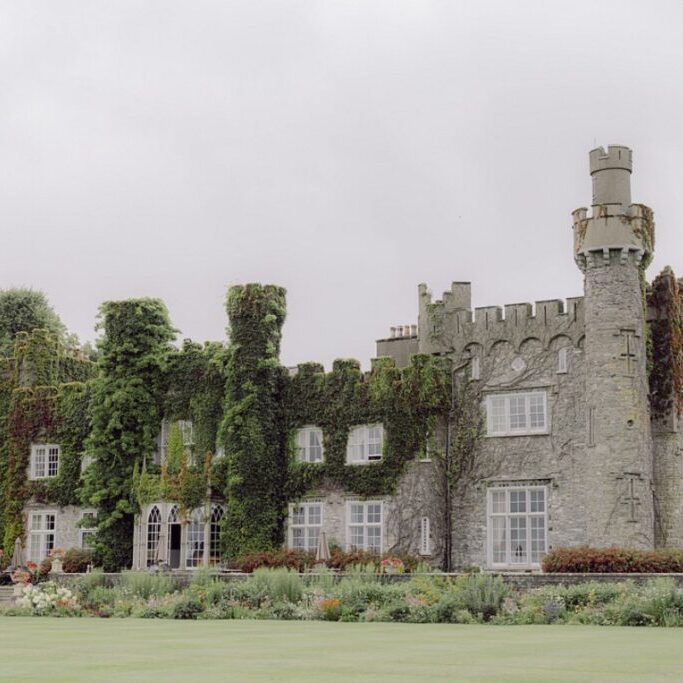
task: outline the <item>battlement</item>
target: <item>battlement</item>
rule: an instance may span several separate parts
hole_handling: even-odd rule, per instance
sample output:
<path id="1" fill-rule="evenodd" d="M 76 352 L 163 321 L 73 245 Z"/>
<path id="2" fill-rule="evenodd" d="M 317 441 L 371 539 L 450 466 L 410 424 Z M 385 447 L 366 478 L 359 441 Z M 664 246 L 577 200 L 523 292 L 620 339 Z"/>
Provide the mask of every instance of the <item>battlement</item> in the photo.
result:
<path id="1" fill-rule="evenodd" d="M 470 343 L 488 344 L 503 339 L 518 344 L 528 337 L 535 337 L 545 344 L 559 334 L 566 334 L 577 341 L 583 333 L 583 297 L 568 298 L 566 302 L 562 300 L 540 300 L 532 304 L 527 302 L 495 306 L 478 307 L 473 310 L 453 307 L 453 292 L 447 292 L 441 300 L 433 300 L 431 293 L 424 284 L 419 286 L 420 310 L 420 352 L 438 352 L 449 348 L 460 351 Z"/>
<path id="2" fill-rule="evenodd" d="M 589 152 L 590 175 L 592 175 L 598 171 L 617 168 L 626 170 L 632 172 L 632 150 L 626 146 L 618 145 L 609 145 L 607 151 L 601 146 L 594 149 Z"/>

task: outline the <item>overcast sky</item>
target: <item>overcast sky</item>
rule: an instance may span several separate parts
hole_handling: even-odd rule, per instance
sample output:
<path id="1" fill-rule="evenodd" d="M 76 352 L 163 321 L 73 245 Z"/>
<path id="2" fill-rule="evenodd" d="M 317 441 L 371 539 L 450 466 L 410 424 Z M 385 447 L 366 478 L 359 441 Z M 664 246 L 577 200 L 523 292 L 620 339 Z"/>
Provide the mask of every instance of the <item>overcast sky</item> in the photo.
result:
<path id="1" fill-rule="evenodd" d="M 475 307 L 580 295 L 583 281 L 572 259 L 571 210 L 591 203 L 588 150 L 597 145 L 624 144 L 634 148 L 633 200 L 651 205 L 657 218 L 657 249 L 650 279 L 667 263 L 683 276 L 683 4 L 676 2 L 523 2 L 443 1 L 190 1 L 0 0 L 0 288 L 25 285 L 44 290 L 67 326 L 84 340 L 93 339 L 97 306 L 105 300 L 142 296 L 162 297 L 184 338 L 224 339 L 224 294 L 228 284 L 258 281 L 285 285 L 289 295 L 282 356 L 284 364 L 355 356 L 366 364 L 391 325 L 417 323 L 417 283 L 426 282 L 438 297 L 452 280 L 472 280 Z"/>

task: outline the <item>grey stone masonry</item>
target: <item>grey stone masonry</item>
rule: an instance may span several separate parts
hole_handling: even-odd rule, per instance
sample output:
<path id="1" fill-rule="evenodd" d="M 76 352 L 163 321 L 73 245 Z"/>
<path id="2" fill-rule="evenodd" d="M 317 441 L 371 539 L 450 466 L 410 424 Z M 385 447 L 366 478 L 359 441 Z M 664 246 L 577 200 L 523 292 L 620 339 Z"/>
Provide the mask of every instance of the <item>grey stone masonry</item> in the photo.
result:
<path id="1" fill-rule="evenodd" d="M 593 189 L 593 209 L 580 208 L 573 212 L 574 259 L 584 275 L 584 296 L 561 300 L 548 300 L 471 309 L 471 284 L 456 281 L 440 300 L 434 300 L 426 285 L 419 285 L 418 351 L 452 358 L 454 370 L 477 384 L 487 425 L 477 453 L 477 470 L 468 482 L 461 482 L 454 500 L 453 558 L 455 566 L 474 565 L 494 569 L 526 563 L 532 571 L 541 564 L 527 553 L 523 538 L 532 524 L 543 527 L 545 549 L 579 545 L 636 547 L 683 546 L 683 439 L 675 418 L 654 428 L 651 423 L 648 378 L 645 268 L 653 256 L 654 224 L 650 208 L 631 202 L 632 152 L 627 146 L 615 145 L 592 150 L 589 157 Z M 515 510 L 507 508 L 508 520 L 494 519 L 493 500 L 503 500 L 493 489 L 544 491 L 543 521 L 514 519 Z M 510 421 L 514 403 L 516 414 L 533 393 L 544 401 L 544 425 L 534 432 Z M 377 352 L 406 360 L 408 349 L 380 341 Z M 510 429 L 491 428 L 493 405 L 505 413 Z M 396 508 L 412 509 L 404 487 L 397 492 Z M 504 538 L 507 545 L 507 562 L 501 561 Z M 516 511 L 527 515 L 529 508 Z"/>

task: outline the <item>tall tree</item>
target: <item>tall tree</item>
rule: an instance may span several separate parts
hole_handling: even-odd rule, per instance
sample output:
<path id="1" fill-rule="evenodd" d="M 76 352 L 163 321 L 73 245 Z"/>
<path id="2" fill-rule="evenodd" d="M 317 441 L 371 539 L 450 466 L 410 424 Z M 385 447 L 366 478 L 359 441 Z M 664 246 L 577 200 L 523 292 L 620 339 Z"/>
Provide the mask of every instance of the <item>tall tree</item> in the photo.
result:
<path id="1" fill-rule="evenodd" d="M 101 306 L 100 317 L 104 335 L 99 344 L 99 360 L 100 375 L 95 381 L 91 411 L 92 428 L 87 447 L 94 461 L 86 471 L 83 492 L 84 503 L 97 508 L 97 533 L 95 543 L 97 558 L 108 571 L 131 565 L 132 555 L 133 521 L 137 506 L 133 490 L 133 473 L 154 450 L 156 437 L 161 425 L 165 369 L 175 332 L 171 325 L 165 304 L 158 299 L 132 299 L 118 302 L 106 302 Z"/>
<path id="2" fill-rule="evenodd" d="M 13 288 L 0 291 L 0 355 L 11 354 L 16 334 L 21 331 L 30 332 L 35 329 L 41 328 L 46 329 L 56 334 L 60 339 L 64 340 L 66 336 L 66 328 L 57 314 L 50 305 L 45 294 L 40 291 L 24 288 Z"/>

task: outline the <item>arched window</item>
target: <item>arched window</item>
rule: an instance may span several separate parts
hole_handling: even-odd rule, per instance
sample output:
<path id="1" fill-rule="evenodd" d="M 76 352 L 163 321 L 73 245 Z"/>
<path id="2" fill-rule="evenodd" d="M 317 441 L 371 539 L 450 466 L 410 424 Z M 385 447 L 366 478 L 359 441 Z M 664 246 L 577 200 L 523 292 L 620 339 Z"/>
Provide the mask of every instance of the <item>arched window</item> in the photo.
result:
<path id="1" fill-rule="evenodd" d="M 147 553 L 146 564 L 149 566 L 156 564 L 158 555 L 158 548 L 161 529 L 161 516 L 159 510 L 155 504 L 150 511 L 147 522 Z"/>
<path id="2" fill-rule="evenodd" d="M 174 505 L 169 512 L 168 517 L 168 524 L 175 524 L 179 523 L 179 519 L 178 510 L 177 506 Z"/>
<path id="3" fill-rule="evenodd" d="M 220 505 L 213 506 L 210 522 L 209 547 L 209 566 L 216 566 L 220 561 L 220 530 L 221 522 L 224 512 L 223 507 Z"/>
<path id="4" fill-rule="evenodd" d="M 205 545 L 204 537 L 205 531 L 205 527 L 204 516 L 202 510 L 198 509 L 191 514 L 188 521 L 186 543 L 186 568 L 192 568 L 202 566 L 204 557 Z"/>

